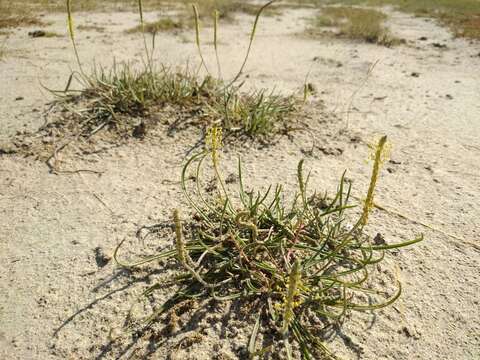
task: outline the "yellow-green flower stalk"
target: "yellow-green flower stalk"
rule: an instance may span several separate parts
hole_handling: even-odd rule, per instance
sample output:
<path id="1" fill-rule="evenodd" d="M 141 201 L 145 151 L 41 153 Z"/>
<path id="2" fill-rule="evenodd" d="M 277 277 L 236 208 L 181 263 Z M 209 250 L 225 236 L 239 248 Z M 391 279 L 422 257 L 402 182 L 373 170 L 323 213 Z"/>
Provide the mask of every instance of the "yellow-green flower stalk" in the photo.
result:
<path id="1" fill-rule="evenodd" d="M 206 138 L 207 146 L 208 146 L 211 153 L 212 159 L 212 160 L 214 167 L 218 167 L 219 157 L 218 150 L 221 149 L 222 145 L 222 137 L 223 139 L 222 131 L 222 127 L 213 126 L 209 128 L 208 127 Z"/>
<path id="2" fill-rule="evenodd" d="M 251 50 L 253 42 L 256 32 L 258 23 L 261 15 L 266 8 L 273 4 L 276 0 L 271 0 L 262 6 L 258 11 L 256 15 L 250 36 L 249 44 L 247 50 L 247 51 L 242 64 L 238 72 L 235 77 L 231 80 L 227 86 L 226 85 L 227 88 L 234 84 L 239 79 L 242 74 L 248 60 Z"/>
<path id="3" fill-rule="evenodd" d="M 71 39 L 74 50 L 74 51 L 79 68 L 81 73 L 84 75 L 84 74 L 80 60 L 76 45 L 75 38 L 73 19 L 73 17 L 71 7 L 71 0 L 66 0 L 67 14 L 67 22 L 69 34 Z"/>
<path id="4" fill-rule="evenodd" d="M 301 274 L 300 263 L 298 259 L 295 261 L 291 270 L 289 278 L 287 295 L 285 301 L 282 332 L 285 335 L 288 331 L 289 326 L 294 315 L 294 309 L 299 305 L 293 300 L 298 293 L 298 288 L 300 284 L 301 280 Z"/>
<path id="5" fill-rule="evenodd" d="M 179 210 L 175 209 L 173 213 L 174 223 L 176 235 L 176 246 L 177 256 L 179 261 L 192 275 L 199 283 L 206 287 L 211 288 L 215 287 L 215 285 L 208 284 L 207 282 L 203 280 L 201 276 L 195 269 L 195 265 L 189 255 L 188 255 L 183 235 L 182 227 Z"/>
<path id="6" fill-rule="evenodd" d="M 206 140 L 207 148 L 210 152 L 215 173 L 218 183 L 224 194 L 228 200 L 228 195 L 220 172 L 219 167 L 219 150 L 222 146 L 222 127 L 213 126 L 207 129 Z M 220 197 L 222 197 L 221 194 L 220 192 Z"/>
<path id="7" fill-rule="evenodd" d="M 361 226 L 365 226 L 368 221 L 368 217 L 371 210 L 374 205 L 374 193 L 380 169 L 382 164 L 386 158 L 385 152 L 385 147 L 387 140 L 387 136 L 382 136 L 375 148 L 374 159 L 374 163 L 370 183 L 366 199 L 364 205 L 362 214 L 358 224 Z"/>
<path id="8" fill-rule="evenodd" d="M 183 237 L 183 234 L 181 222 L 179 211 L 178 209 L 175 209 L 173 213 L 176 237 L 176 247 L 178 259 L 179 260 L 181 264 L 185 266 L 187 263 L 187 257 L 185 245 Z"/>
<path id="9" fill-rule="evenodd" d="M 71 9 L 71 1 L 69 0 L 67 0 L 67 12 L 68 28 L 70 37 L 73 41 L 74 37 L 74 33 L 73 20 Z"/>
<path id="10" fill-rule="evenodd" d="M 196 4 L 192 4 L 192 8 L 194 13 L 195 29 L 195 40 L 197 47 L 197 48 L 201 62 L 200 67 L 203 66 L 207 74 L 210 74 L 205 61 L 203 55 L 201 48 L 200 37 L 200 18 L 198 10 Z"/>
<path id="11" fill-rule="evenodd" d="M 219 16 L 220 14 L 218 10 L 214 10 L 213 14 L 214 26 L 214 47 L 216 59 L 218 76 L 219 79 L 222 79 L 222 75 L 220 61 L 218 51 L 218 26 Z"/>
<path id="12" fill-rule="evenodd" d="M 149 52 L 146 38 L 145 29 L 145 25 L 143 11 L 143 5 L 142 0 L 138 0 L 137 2 L 138 4 L 138 8 L 140 19 L 141 32 L 142 34 L 145 52 L 147 58 L 147 62 L 151 72 L 153 71 L 152 62 L 153 52 L 153 48 L 150 54 Z"/>

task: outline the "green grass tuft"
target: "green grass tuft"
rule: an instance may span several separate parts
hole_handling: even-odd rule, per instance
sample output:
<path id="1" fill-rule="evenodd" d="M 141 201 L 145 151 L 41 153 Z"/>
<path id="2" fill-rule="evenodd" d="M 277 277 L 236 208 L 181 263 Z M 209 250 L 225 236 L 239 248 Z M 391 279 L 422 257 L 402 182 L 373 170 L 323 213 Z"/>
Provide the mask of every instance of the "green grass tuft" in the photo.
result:
<path id="1" fill-rule="evenodd" d="M 225 0 L 204 0 L 200 1 L 196 1 L 199 11 L 201 19 L 211 19 L 211 16 L 215 10 L 219 12 L 219 18 L 226 20 L 233 20 L 235 15 L 235 14 L 242 13 L 255 16 L 259 11 L 262 5 L 251 3 L 247 1 Z M 271 7 L 262 14 L 269 16 L 279 15 L 279 10 L 275 7 Z M 192 2 L 187 1 L 187 5 Z"/>
<path id="2" fill-rule="evenodd" d="M 139 25 L 131 29 L 127 30 L 127 33 L 132 33 L 145 31 L 147 33 L 151 34 L 155 34 L 159 32 L 172 31 L 177 31 L 192 27 L 192 22 L 185 22 L 182 20 L 176 20 L 169 17 L 165 17 L 153 22 L 144 22 L 144 29 L 142 29 L 142 25 Z"/>
<path id="3" fill-rule="evenodd" d="M 197 109 L 199 125 L 212 124 L 219 124 L 229 131 L 240 131 L 252 136 L 260 135 L 267 136 L 284 128 L 288 119 L 295 111 L 298 103 L 295 97 L 278 95 L 266 90 L 243 92 L 236 86 L 225 87 L 225 84 L 208 76 L 201 78 L 185 70 L 177 71 L 166 68 L 157 69 L 148 67 L 138 70 L 127 64 L 115 65 L 110 71 L 99 67 L 92 76 L 81 78 L 86 88 L 79 95 L 67 96 L 64 100 L 65 105 L 82 101 L 89 104 L 89 108 L 81 113 L 81 118 L 77 120 L 85 126 L 81 133 L 88 134 L 99 126 L 106 125 L 129 131 L 138 117 L 145 117 L 151 112 L 166 105 L 175 106 L 185 109 Z"/>
<path id="4" fill-rule="evenodd" d="M 295 0 L 299 4 L 311 4 L 316 6 L 331 5 L 352 5 L 379 6 L 392 5 L 398 10 L 410 13 L 417 16 L 434 18 L 451 29 L 454 35 L 458 37 L 465 37 L 475 39 L 480 39 L 480 1 L 476 0 L 404 0 L 400 1 L 396 0 Z"/>
<path id="5" fill-rule="evenodd" d="M 312 22 L 312 27 L 306 31 L 314 34 L 326 27 L 333 27 L 337 30 L 327 32 L 327 34 L 334 34 L 351 39 L 364 41 L 369 43 L 373 43 L 386 46 L 391 46 L 400 41 L 389 34 L 391 33 L 383 24 L 387 16 L 382 12 L 377 10 L 352 7 L 339 6 L 323 7 L 320 13 Z"/>

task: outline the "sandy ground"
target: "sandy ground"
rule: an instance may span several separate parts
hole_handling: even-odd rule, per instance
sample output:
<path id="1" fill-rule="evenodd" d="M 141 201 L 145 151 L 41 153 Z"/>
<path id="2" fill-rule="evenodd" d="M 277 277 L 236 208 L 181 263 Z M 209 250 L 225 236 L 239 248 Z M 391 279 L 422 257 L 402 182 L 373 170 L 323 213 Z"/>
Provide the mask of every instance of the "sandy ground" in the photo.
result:
<path id="1" fill-rule="evenodd" d="M 381 232 L 389 242 L 406 240 L 424 232 L 427 241 L 389 256 L 386 264 L 399 266 L 404 286 L 403 296 L 394 306 L 373 314 L 354 314 L 329 342 L 344 359 L 480 359 L 479 262 L 480 230 L 480 44 L 457 39 L 431 21 L 391 12 L 390 26 L 394 34 L 407 40 L 407 44 L 392 49 L 336 39 L 312 39 L 299 34 L 304 30 L 308 10 L 290 10 L 280 17 L 263 18 L 247 69 L 249 87 L 275 87 L 280 91 L 297 91 L 307 75 L 319 92 L 307 110 L 310 132 L 296 132 L 292 138 L 280 137 L 274 146 L 264 147 L 249 142 L 229 149 L 222 159 L 227 174 L 235 171 L 236 152 L 244 158 L 248 186 L 255 187 L 281 182 L 293 190 L 297 162 L 303 157 L 312 173 L 312 188 L 333 191 L 344 169 L 352 180 L 355 194 L 361 197 L 367 188 L 370 168 L 365 163 L 369 151 L 366 144 L 378 134 L 387 134 L 393 145 L 391 159 L 382 175 L 376 202 L 439 229 L 432 230 L 384 211 L 375 210 L 368 228 L 372 233 Z M 88 156 L 68 160 L 73 168 L 93 168 L 104 174 L 81 173 L 72 175 L 51 175 L 44 163 L 16 155 L 0 155 L 0 325 L 0 359 L 102 359 L 125 358 L 217 359 L 242 358 L 251 328 L 242 329 L 242 313 L 212 305 L 196 315 L 190 328 L 171 337 L 142 338 L 137 341 L 126 335 L 120 345 L 109 345 L 109 335 L 122 325 L 134 299 L 161 274 L 147 270 L 134 274 L 119 270 L 111 261 L 103 265 L 99 251 L 110 255 L 118 242 L 128 237 L 127 253 L 143 252 L 133 236 L 138 227 L 169 220 L 172 208 L 186 206 L 178 187 L 182 159 L 201 136 L 200 130 L 192 127 L 169 136 L 162 127 L 144 141 L 133 140 Z M 0 142 L 4 143 L 17 132 L 33 131 L 44 123 L 43 112 L 52 96 L 41 87 L 63 88 L 75 62 L 67 37 L 30 39 L 26 34 L 33 29 L 23 28 L 14 31 L 6 40 L 8 55 L 0 63 Z M 78 33 L 78 45 L 83 63 L 111 64 L 112 59 L 125 60 L 141 56 L 142 44 L 139 35 L 125 35 L 123 31 L 135 25 L 138 16 L 130 13 L 94 14 L 76 14 L 76 24 L 102 26 L 104 31 L 86 30 Z M 252 18 L 245 16 L 221 29 L 221 55 L 224 73 L 233 74 L 241 62 Z M 159 35 L 156 59 L 173 65 L 196 61 L 192 33 Z M 48 15 L 49 29 L 65 34 L 65 19 L 60 15 Z M 171 242 L 171 233 L 145 245 L 151 250 Z M 186 337 L 193 338 L 200 334 L 190 346 L 177 346 Z M 209 64 L 214 64 L 211 50 L 205 48 Z M 158 302 L 169 294 L 159 291 Z M 212 36 L 207 28 L 203 37 Z"/>

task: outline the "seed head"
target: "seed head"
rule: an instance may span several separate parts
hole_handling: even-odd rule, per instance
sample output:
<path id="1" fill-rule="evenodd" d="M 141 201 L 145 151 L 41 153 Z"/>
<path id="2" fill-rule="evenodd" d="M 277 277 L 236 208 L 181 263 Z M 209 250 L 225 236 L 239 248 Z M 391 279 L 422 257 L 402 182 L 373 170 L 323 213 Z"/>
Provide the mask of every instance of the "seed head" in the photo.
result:
<path id="1" fill-rule="evenodd" d="M 289 276 L 288 288 L 287 295 L 285 301 L 283 323 L 282 333 L 287 333 L 289 325 L 293 317 L 295 307 L 299 306 L 300 302 L 295 301 L 295 296 L 298 295 L 298 288 L 301 281 L 301 274 L 300 263 L 297 258 L 294 263 Z"/>
<path id="2" fill-rule="evenodd" d="M 219 165 L 218 164 L 218 157 L 219 159 L 218 151 L 222 146 L 222 127 L 212 126 L 207 131 L 206 141 L 209 148 L 211 152 L 212 158 L 212 160 L 215 166 Z"/>
<path id="3" fill-rule="evenodd" d="M 176 235 L 176 247 L 178 259 L 183 265 L 186 264 L 186 257 L 187 259 L 185 244 L 184 242 L 181 221 L 179 211 L 178 209 L 175 209 L 173 213 L 174 222 Z"/>
<path id="4" fill-rule="evenodd" d="M 373 198 L 374 200 L 374 192 L 378 178 L 379 172 L 382 165 L 386 160 L 388 156 L 388 151 L 385 149 L 387 141 L 387 136 L 382 136 L 380 139 L 377 145 L 376 144 L 374 155 L 372 156 L 374 161 L 372 173 L 369 187 L 363 210 L 362 215 L 359 221 L 360 225 L 363 226 L 368 222 L 368 217 L 371 210 L 374 205 Z"/>

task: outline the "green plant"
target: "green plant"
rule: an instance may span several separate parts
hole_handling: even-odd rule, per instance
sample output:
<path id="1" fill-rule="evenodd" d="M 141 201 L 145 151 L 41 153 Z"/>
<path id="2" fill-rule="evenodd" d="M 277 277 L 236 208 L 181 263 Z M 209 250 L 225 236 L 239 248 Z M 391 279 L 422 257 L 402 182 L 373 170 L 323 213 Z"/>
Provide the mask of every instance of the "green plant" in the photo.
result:
<path id="1" fill-rule="evenodd" d="M 412 13 L 418 16 L 435 18 L 450 28 L 455 36 L 466 37 L 476 39 L 480 39 L 480 2 L 476 0 L 406 0 L 400 2 L 393 0 L 368 0 L 373 4 L 389 4 L 393 5 L 399 9 L 406 12 Z"/>
<path id="2" fill-rule="evenodd" d="M 11 1 L 5 1 L 1 0 L 0 3 L 0 29 L 8 29 L 15 28 L 23 26 L 41 26 L 46 24 L 38 17 L 35 14 L 29 7 L 23 8 L 18 7 L 18 5 Z"/>
<path id="3" fill-rule="evenodd" d="M 120 266 L 131 269 L 162 259 L 176 259 L 180 268 L 172 280 L 178 287 L 172 296 L 144 321 L 149 324 L 162 318 L 173 308 L 187 301 L 209 298 L 218 301 L 238 301 L 245 307 L 257 304 L 252 310 L 257 318 L 248 348 L 252 357 L 265 352 L 283 341 L 288 358 L 293 358 L 292 340 L 297 343 L 302 359 L 335 358 L 317 335 L 321 331 L 342 322 L 351 310 L 366 311 L 375 310 L 392 304 L 401 295 L 401 284 L 396 280 L 397 290 L 392 293 L 391 286 L 375 284 L 372 277 L 374 265 L 382 262 L 385 252 L 422 241 L 422 236 L 411 241 L 394 244 L 388 244 L 372 240 L 363 230 L 370 207 L 367 202 L 358 221 L 354 221 L 347 215 L 354 206 L 349 204 L 350 188 L 343 175 L 334 198 L 307 192 L 309 176 L 305 179 L 301 160 L 297 168 L 298 190 L 288 207 L 283 200 L 285 194 L 281 185 L 271 186 L 264 192 L 245 191 L 240 159 L 238 163 L 239 193 L 236 201 L 229 193 L 221 175 L 220 162 L 221 132 L 214 127 L 209 134 L 208 149 L 191 157 L 184 166 L 181 178 L 183 193 L 196 214 L 188 222 L 188 235 L 184 235 L 182 221 L 178 210 L 174 211 L 175 246 L 158 254 L 129 263 L 120 260 L 119 254 L 123 241 L 117 247 L 113 256 Z M 203 194 L 201 174 L 206 172 L 204 165 L 210 157 L 217 191 L 208 197 Z M 373 201 L 373 192 L 377 179 L 386 138 L 384 136 L 377 147 L 368 201 Z M 276 333 L 272 344 L 260 349 L 256 348 L 257 339 L 262 330 Z M 186 181 L 192 170 L 196 180 L 193 194 Z M 148 296 L 159 287 L 156 283 L 144 292 Z"/>
<path id="4" fill-rule="evenodd" d="M 262 5 L 251 3 L 247 1 L 225 0 L 203 0 L 195 2 L 202 20 L 210 20 L 210 16 L 214 11 L 218 11 L 218 17 L 223 20 L 233 20 L 236 14 L 241 13 L 256 16 L 262 6 Z M 278 9 L 271 7 L 264 12 L 265 15 L 270 16 L 279 14 Z M 186 5 L 190 6 L 191 1 L 185 1 Z"/>
<path id="5" fill-rule="evenodd" d="M 146 22 L 143 27 L 140 25 L 126 31 L 127 33 L 144 32 L 149 33 L 153 35 L 159 32 L 181 30 L 192 25 L 187 25 L 187 24 L 181 20 L 175 20 L 171 18 L 167 17 L 153 22 Z"/>
<path id="6" fill-rule="evenodd" d="M 383 24 L 386 18 L 385 14 L 377 10 L 342 6 L 322 7 L 320 14 L 312 21 L 312 27 L 307 31 L 314 32 L 323 27 L 334 27 L 338 28 L 337 35 L 353 39 L 359 39 L 371 43 L 375 43 L 381 45 L 390 46 L 399 40 L 393 38 Z"/>
<path id="7" fill-rule="evenodd" d="M 77 62 L 78 67 L 79 66 L 80 71 L 84 76 L 85 74 L 82 67 L 82 66 L 78 52 L 76 43 L 75 38 L 74 26 L 73 21 L 72 11 L 71 4 L 71 0 L 66 0 L 67 18 L 68 30 L 69 34 L 72 44 Z"/>
<path id="8" fill-rule="evenodd" d="M 223 83 L 208 76 L 200 78 L 187 70 L 175 71 L 169 68 L 146 67 L 142 69 L 136 69 L 128 64 L 115 64 L 110 70 L 98 66 L 92 75 L 79 78 L 85 88 L 79 97 L 75 92 L 70 92 L 60 101 L 68 109 L 76 127 L 74 131 L 79 135 L 88 138 L 103 128 L 109 128 L 123 134 L 131 132 L 141 118 L 148 126 L 155 125 L 148 115 L 164 104 L 181 109 L 202 108 L 198 118 L 198 124 L 221 124 L 227 131 L 244 133 L 253 136 L 266 136 L 284 129 L 288 130 L 288 122 L 298 105 L 298 101 L 290 96 L 283 96 L 262 90 L 242 94 L 237 87 L 225 88 Z M 80 112 L 70 105 L 79 101 L 85 102 L 89 105 Z M 63 90 L 56 94 L 63 97 Z M 73 126 L 64 126 L 69 130 Z"/>

